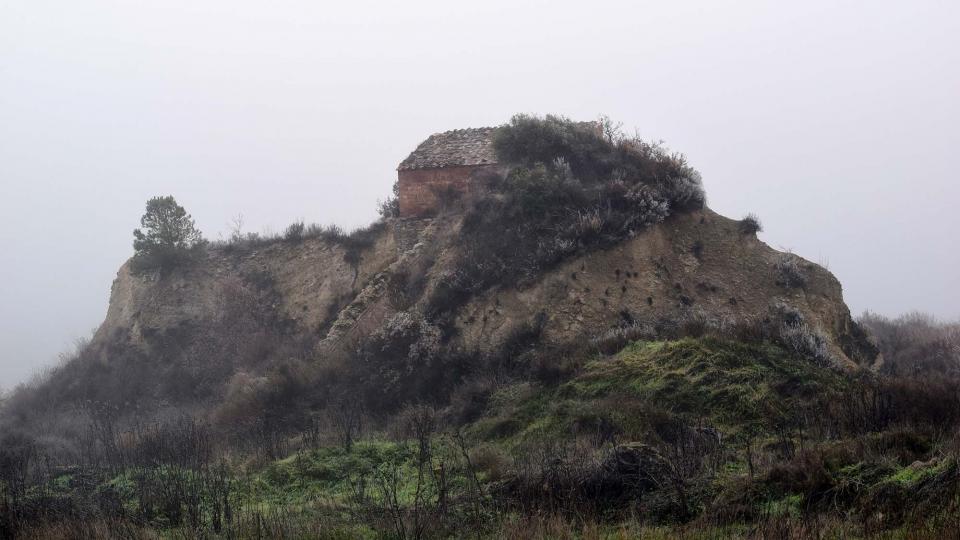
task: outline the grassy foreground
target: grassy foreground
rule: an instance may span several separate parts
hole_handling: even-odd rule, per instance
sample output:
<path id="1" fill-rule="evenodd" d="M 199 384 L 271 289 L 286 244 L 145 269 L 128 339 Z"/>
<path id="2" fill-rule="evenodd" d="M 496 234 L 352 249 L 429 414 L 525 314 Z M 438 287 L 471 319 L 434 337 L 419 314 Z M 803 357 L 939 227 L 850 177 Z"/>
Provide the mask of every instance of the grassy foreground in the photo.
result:
<path id="1" fill-rule="evenodd" d="M 505 380 L 488 400 L 479 418 L 457 425 L 440 410 L 425 406 L 410 407 L 387 425 L 347 444 L 290 443 L 300 449 L 279 460 L 231 456 L 194 465 L 159 461 L 118 466 L 51 466 L 0 486 L 0 531 L 20 538 L 133 537 L 156 538 L 430 538 L 442 537 L 513 538 L 941 538 L 960 529 L 956 431 L 938 409 L 929 410 L 923 388 L 904 393 L 871 380 L 814 366 L 769 343 L 748 344 L 712 338 L 687 338 L 675 341 L 634 342 L 615 355 L 595 357 L 570 378 L 555 384 Z"/>

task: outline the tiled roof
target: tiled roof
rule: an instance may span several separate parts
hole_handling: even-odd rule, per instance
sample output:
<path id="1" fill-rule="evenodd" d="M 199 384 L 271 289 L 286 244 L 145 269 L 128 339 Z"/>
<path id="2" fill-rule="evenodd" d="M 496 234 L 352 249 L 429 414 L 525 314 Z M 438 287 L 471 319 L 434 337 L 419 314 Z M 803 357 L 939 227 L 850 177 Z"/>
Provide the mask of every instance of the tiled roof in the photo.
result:
<path id="1" fill-rule="evenodd" d="M 493 164 L 497 162 L 492 143 L 493 134 L 496 128 L 487 127 L 455 130 L 432 135 L 423 142 L 404 160 L 400 164 L 397 170 L 402 170 Z"/>

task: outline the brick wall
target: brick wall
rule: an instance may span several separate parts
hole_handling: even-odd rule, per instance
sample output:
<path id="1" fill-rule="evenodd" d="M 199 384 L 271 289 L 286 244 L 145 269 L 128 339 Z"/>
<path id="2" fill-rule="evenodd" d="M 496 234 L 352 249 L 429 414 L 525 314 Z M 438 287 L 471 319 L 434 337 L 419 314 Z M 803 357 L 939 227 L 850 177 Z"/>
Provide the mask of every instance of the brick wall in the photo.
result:
<path id="1" fill-rule="evenodd" d="M 458 166 L 428 169 L 400 170 L 398 174 L 400 217 L 425 217 L 435 213 L 439 205 L 438 194 L 449 190 L 458 193 L 463 193 L 469 191 L 472 178 L 481 174 L 498 169 L 496 165 L 484 165 L 480 166 Z"/>

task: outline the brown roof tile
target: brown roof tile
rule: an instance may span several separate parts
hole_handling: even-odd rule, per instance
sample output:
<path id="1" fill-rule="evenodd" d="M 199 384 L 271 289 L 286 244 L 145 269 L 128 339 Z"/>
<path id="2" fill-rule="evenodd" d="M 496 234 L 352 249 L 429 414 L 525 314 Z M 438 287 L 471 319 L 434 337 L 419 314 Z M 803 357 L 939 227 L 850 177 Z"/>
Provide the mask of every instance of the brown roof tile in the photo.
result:
<path id="1" fill-rule="evenodd" d="M 462 129 L 433 134 L 423 142 L 404 160 L 400 164 L 397 170 L 403 170 L 493 164 L 497 163 L 492 143 L 493 134 L 496 128 L 480 128 Z"/>

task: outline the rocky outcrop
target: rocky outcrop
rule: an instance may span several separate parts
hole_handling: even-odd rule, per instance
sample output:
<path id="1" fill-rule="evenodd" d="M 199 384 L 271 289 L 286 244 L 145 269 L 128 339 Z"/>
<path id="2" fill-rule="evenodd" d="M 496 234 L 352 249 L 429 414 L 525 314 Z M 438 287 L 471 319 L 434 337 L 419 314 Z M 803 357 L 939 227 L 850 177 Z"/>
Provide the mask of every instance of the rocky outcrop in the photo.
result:
<path id="1" fill-rule="evenodd" d="M 495 343 L 511 333 L 517 324 L 534 320 L 540 312 L 544 314 L 544 335 L 548 340 L 559 341 L 595 336 L 628 320 L 655 327 L 698 317 L 716 324 L 755 323 L 767 318 L 778 304 L 789 306 L 803 314 L 806 324 L 830 337 L 832 353 L 841 360 L 870 361 L 869 353 L 859 351 L 852 334 L 853 321 L 843 300 L 841 284 L 827 269 L 792 254 L 775 251 L 751 234 L 740 233 L 738 223 L 706 209 L 671 217 L 612 248 L 571 259 L 548 272 L 525 290 L 498 289 L 479 296 L 461 310 L 458 318 L 465 340 L 480 347 Z M 785 283 L 778 266 L 786 260 L 802 272 L 803 286 Z"/>
<path id="2" fill-rule="evenodd" d="M 826 269 L 796 256 L 775 251 L 751 234 L 741 233 L 736 222 L 706 209 L 674 216 L 614 246 L 576 255 L 520 287 L 508 283 L 476 295 L 457 310 L 453 318 L 458 346 L 471 350 L 494 350 L 519 327 L 538 319 L 545 340 L 557 342 L 593 338 L 628 320 L 653 326 L 694 316 L 726 322 L 761 320 L 778 304 L 789 305 L 828 337 L 831 350 L 845 363 L 865 363 L 873 360 L 842 299 L 841 284 Z M 93 342 L 105 343 L 120 338 L 134 346 L 141 346 L 150 335 L 185 324 L 201 327 L 222 317 L 237 287 L 267 291 L 258 297 L 298 334 L 316 340 L 318 352 L 370 334 L 400 309 L 422 309 L 433 286 L 452 270 L 460 242 L 460 217 L 451 215 L 414 222 L 395 219 L 377 231 L 369 245 L 348 256 L 346 247 L 317 237 L 296 243 L 279 241 L 252 249 L 210 248 L 195 262 L 168 275 L 133 275 L 128 264 L 122 267 L 112 289 L 109 311 Z M 786 261 L 802 274 L 803 285 L 785 283 L 780 267 Z M 404 301 L 397 301 L 397 276 L 403 274 Z"/>

